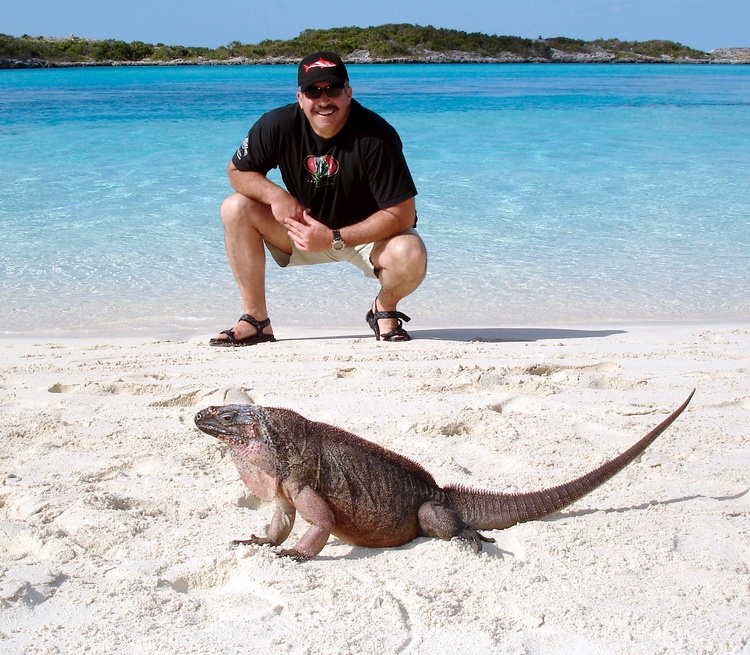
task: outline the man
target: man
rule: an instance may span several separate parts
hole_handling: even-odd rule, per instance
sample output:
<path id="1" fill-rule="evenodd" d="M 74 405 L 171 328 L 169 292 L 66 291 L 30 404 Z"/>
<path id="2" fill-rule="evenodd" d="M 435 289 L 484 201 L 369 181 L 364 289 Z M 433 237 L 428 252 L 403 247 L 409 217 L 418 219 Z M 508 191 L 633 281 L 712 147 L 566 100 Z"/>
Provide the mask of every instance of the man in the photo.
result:
<path id="1" fill-rule="evenodd" d="M 265 246 L 281 267 L 348 260 L 380 283 L 380 290 L 365 318 L 379 341 L 405 341 L 411 339 L 401 323 L 410 319 L 397 310 L 397 304 L 420 285 L 426 273 L 427 256 L 423 241 L 414 229 L 416 222 L 415 197 L 417 192 L 405 160 L 399 135 L 384 119 L 353 100 L 346 66 L 335 52 L 318 52 L 303 59 L 298 70 L 297 102 L 265 113 L 253 126 L 228 167 L 228 177 L 235 192 L 224 201 L 221 209 L 227 255 L 242 298 L 245 312 L 236 325 L 210 341 L 215 346 L 244 346 L 275 340 L 266 304 L 265 283 Z M 279 166 L 285 189 L 266 178 L 268 171 Z"/>

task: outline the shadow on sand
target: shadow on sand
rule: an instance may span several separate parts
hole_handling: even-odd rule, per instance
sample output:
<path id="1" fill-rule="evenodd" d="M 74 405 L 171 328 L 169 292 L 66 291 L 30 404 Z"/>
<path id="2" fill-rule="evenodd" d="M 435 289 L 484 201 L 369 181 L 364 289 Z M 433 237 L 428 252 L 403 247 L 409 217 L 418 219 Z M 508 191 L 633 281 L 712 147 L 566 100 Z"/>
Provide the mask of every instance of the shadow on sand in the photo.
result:
<path id="1" fill-rule="evenodd" d="M 606 337 L 618 334 L 624 334 L 625 330 L 586 330 L 551 328 L 451 328 L 441 329 L 411 330 L 410 333 L 414 339 L 422 339 L 472 342 L 530 342 L 542 340 L 559 340 Z"/>
<path id="2" fill-rule="evenodd" d="M 612 329 L 604 330 L 596 330 L 549 328 L 446 328 L 414 330 L 408 330 L 413 340 L 430 340 L 464 342 L 533 342 L 543 340 L 562 340 L 606 337 L 619 334 L 626 334 L 625 330 Z M 278 337 L 277 341 L 295 341 L 333 339 L 373 338 L 373 333 L 363 333 L 354 334 L 329 336 L 325 335 L 299 337 L 286 339 Z"/>

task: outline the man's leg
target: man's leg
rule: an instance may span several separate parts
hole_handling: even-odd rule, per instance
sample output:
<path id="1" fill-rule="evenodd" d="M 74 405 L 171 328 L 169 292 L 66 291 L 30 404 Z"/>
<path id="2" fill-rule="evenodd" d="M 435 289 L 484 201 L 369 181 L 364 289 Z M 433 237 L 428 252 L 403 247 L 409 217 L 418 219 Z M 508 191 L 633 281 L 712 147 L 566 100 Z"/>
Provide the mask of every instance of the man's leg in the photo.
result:
<path id="1" fill-rule="evenodd" d="M 252 200 L 236 192 L 224 200 L 221 209 L 221 216 L 224 227 L 225 243 L 228 260 L 236 281 L 243 303 L 243 312 L 252 316 L 260 322 L 268 318 L 265 289 L 265 270 L 266 256 L 264 246 L 264 239 L 285 252 L 292 253 L 286 229 L 276 221 L 269 206 Z M 239 321 L 232 329 L 237 341 L 257 334 L 256 328 L 244 321 Z M 273 329 L 269 326 L 263 329 L 263 334 L 273 334 Z M 227 340 L 227 335 L 219 334 L 216 339 Z"/>
<path id="2" fill-rule="evenodd" d="M 375 301 L 374 311 L 396 311 L 398 302 L 416 290 L 425 278 L 427 263 L 427 253 L 422 239 L 415 233 L 400 234 L 383 241 L 372 253 L 370 259 L 374 266 L 380 283 L 381 289 Z M 386 334 L 398 326 L 396 319 L 380 319 L 378 323 L 381 334 Z"/>

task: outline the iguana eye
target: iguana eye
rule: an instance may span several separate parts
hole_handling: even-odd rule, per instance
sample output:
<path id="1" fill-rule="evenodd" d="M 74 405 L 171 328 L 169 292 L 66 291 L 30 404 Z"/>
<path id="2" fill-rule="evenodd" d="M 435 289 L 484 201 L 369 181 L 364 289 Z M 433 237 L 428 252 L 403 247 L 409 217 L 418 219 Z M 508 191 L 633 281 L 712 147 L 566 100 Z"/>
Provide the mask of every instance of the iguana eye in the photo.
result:
<path id="1" fill-rule="evenodd" d="M 225 412 L 219 416 L 219 420 L 225 423 L 231 423 L 233 420 L 233 413 L 229 412 Z"/>

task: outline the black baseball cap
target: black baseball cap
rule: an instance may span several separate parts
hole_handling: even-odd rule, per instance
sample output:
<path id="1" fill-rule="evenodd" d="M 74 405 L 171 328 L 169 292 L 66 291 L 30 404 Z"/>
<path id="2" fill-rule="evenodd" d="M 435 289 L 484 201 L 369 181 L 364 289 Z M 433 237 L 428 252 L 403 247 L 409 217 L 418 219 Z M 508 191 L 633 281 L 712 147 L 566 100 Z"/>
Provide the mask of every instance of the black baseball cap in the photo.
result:
<path id="1" fill-rule="evenodd" d="M 312 85 L 319 82 L 327 82 L 334 86 L 345 86 L 349 80 L 347 70 L 339 55 L 333 52 L 322 51 L 306 56 L 301 62 L 298 69 L 298 84 L 300 91 L 304 91 Z"/>

